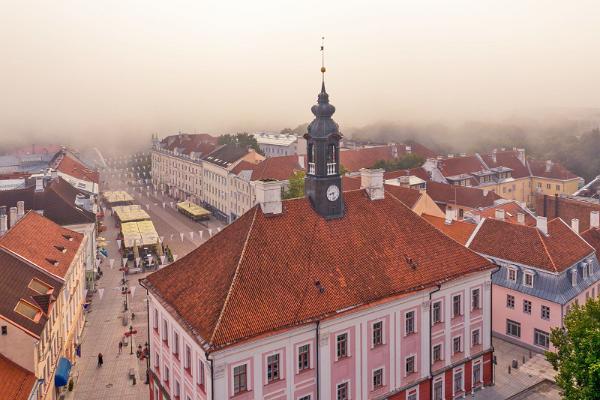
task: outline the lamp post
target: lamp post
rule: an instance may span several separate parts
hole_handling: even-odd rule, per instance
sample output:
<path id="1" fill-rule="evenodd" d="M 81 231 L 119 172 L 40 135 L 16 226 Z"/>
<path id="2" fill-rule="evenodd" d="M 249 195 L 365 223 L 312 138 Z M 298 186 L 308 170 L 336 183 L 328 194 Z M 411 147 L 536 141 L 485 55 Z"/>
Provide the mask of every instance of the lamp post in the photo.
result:
<path id="1" fill-rule="evenodd" d="M 124 296 L 124 310 L 127 311 L 128 309 L 128 298 L 127 293 L 128 295 L 128 290 L 126 286 L 123 286 L 122 288 L 122 292 Z"/>
<path id="2" fill-rule="evenodd" d="M 129 330 L 130 336 L 129 338 L 130 342 L 130 355 L 133 355 L 133 328 L 131 324 Z"/>

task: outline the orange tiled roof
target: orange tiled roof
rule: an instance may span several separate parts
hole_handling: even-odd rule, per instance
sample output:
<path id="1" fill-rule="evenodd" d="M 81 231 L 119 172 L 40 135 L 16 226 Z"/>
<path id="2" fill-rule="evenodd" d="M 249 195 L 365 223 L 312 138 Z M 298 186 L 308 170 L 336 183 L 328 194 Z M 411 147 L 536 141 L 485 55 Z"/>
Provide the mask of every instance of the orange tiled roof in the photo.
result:
<path id="1" fill-rule="evenodd" d="M 518 223 L 517 218 L 517 213 L 523 213 L 525 217 L 525 225 L 534 226 L 536 225 L 536 221 L 535 217 L 531 215 L 529 211 L 522 208 L 518 203 L 514 201 L 510 201 L 502 204 L 496 205 L 480 210 L 471 210 L 470 213 L 472 214 L 481 216 L 483 218 L 495 218 L 496 210 L 505 210 L 505 221 L 513 223 Z"/>
<path id="2" fill-rule="evenodd" d="M 412 208 L 421 197 L 422 195 L 419 190 L 398 186 L 385 184 L 384 187 L 386 193 L 394 197 L 410 208 Z M 357 190 L 361 188 L 361 180 L 360 176 L 349 177 L 344 175 L 342 178 L 342 188 L 344 192 L 347 191 Z"/>
<path id="3" fill-rule="evenodd" d="M 305 166 L 299 164 L 299 160 L 297 155 L 288 155 L 290 156 L 271 157 L 264 160 L 255 166 L 252 173 L 251 180 L 263 180 L 267 179 L 286 180 L 290 178 L 296 171 L 304 170 Z"/>
<path id="4" fill-rule="evenodd" d="M 530 176 L 528 166 L 522 163 L 519 159 L 517 150 L 507 150 L 505 151 L 496 151 L 496 162 L 494 162 L 492 154 L 482 155 L 482 158 L 486 164 L 490 168 L 494 168 L 503 166 L 512 169 L 511 176 L 516 179 Z"/>
<path id="5" fill-rule="evenodd" d="M 522 264 L 547 270 L 558 274 L 592 253 L 594 249 L 579 236 L 570 229 L 559 217 L 548 222 L 548 236 L 544 235 L 535 227 L 510 223 L 492 219 L 483 220 L 469 247 L 476 252 L 509 261 L 513 261 Z"/>
<path id="6" fill-rule="evenodd" d="M 50 273 L 63 278 L 68 270 L 71 263 L 83 240 L 83 235 L 62 227 L 33 211 L 28 211 L 0 240 L 0 247 L 16 254 Z"/>
<path id="7" fill-rule="evenodd" d="M 581 237 L 596 250 L 597 254 L 600 254 L 600 228 L 591 228 L 581 233 Z"/>
<path id="8" fill-rule="evenodd" d="M 476 227 L 475 224 L 462 221 L 452 221 L 450 225 L 445 223 L 445 218 L 441 217 L 433 216 L 427 214 L 423 214 L 422 217 L 431 224 L 439 230 L 451 238 L 463 245 L 465 245 Z"/>
<path id="9" fill-rule="evenodd" d="M 600 211 L 600 204 L 594 203 L 589 201 L 585 201 L 572 198 L 549 196 L 545 196 L 541 194 L 537 194 L 535 200 L 535 208 L 537 215 L 549 217 L 549 219 L 559 217 L 570 224 L 572 219 L 575 218 L 579 219 L 580 231 L 584 231 L 590 228 L 590 213 L 593 211 Z M 544 207 L 544 200 L 546 203 L 546 207 Z M 544 209 L 546 209 L 545 214 Z"/>
<path id="10" fill-rule="evenodd" d="M 0 391 L 3 400 L 27 400 L 32 391 L 34 385 L 36 381 L 35 375 L 31 372 L 23 368 L 7 358 L 4 355 L 0 354 Z"/>
<path id="11" fill-rule="evenodd" d="M 99 183 L 99 172 L 95 170 L 91 169 L 86 166 L 81 162 L 70 155 L 64 152 L 62 158 L 56 167 L 57 170 L 63 173 L 73 177 L 79 179 L 90 182 Z"/>
<path id="12" fill-rule="evenodd" d="M 463 156 L 450 158 L 446 158 L 442 160 L 438 160 L 438 169 L 440 170 L 444 177 L 448 177 L 463 174 L 468 174 L 486 169 L 481 162 L 474 154 L 470 156 Z"/>
<path id="13" fill-rule="evenodd" d="M 413 292 L 478 271 L 492 268 L 491 263 L 441 233 L 392 196 L 372 202 L 363 190 L 345 192 L 346 213 L 342 219 L 326 220 L 314 212 L 308 199 L 302 198 L 284 201 L 282 215 L 265 215 L 256 206 L 207 242 L 173 264 L 148 276 L 143 282 L 148 289 L 171 307 L 178 318 L 204 340 L 209 352 L 250 338 L 335 315 L 340 310 L 368 304 L 394 296 Z"/>
<path id="14" fill-rule="evenodd" d="M 372 168 L 379 160 L 390 161 L 395 159 L 394 154 L 393 145 L 383 145 L 374 147 L 340 151 L 340 163 L 347 171 L 356 172 L 363 168 Z M 396 155 L 401 156 L 402 154 L 399 150 Z M 403 147 L 398 145 L 396 149 Z"/>
<path id="15" fill-rule="evenodd" d="M 546 170 L 546 161 L 529 159 L 528 162 L 531 171 L 531 175 L 538 177 L 555 179 L 564 180 L 574 179 L 578 178 L 578 177 L 559 163 L 552 161 L 551 166 L 549 171 Z"/>
<path id="16" fill-rule="evenodd" d="M 384 179 L 392 179 L 397 178 L 403 176 L 415 176 L 423 180 L 428 181 L 431 179 L 425 169 L 421 167 L 416 168 L 408 169 L 392 171 L 388 171 L 384 173 Z"/>
<path id="17" fill-rule="evenodd" d="M 501 199 L 501 197 L 494 192 L 490 191 L 486 193 L 482 189 L 470 187 L 451 185 L 432 181 L 428 181 L 426 189 L 427 193 L 436 203 L 451 204 L 455 204 L 471 208 L 478 208 L 492 206 L 495 200 Z"/>

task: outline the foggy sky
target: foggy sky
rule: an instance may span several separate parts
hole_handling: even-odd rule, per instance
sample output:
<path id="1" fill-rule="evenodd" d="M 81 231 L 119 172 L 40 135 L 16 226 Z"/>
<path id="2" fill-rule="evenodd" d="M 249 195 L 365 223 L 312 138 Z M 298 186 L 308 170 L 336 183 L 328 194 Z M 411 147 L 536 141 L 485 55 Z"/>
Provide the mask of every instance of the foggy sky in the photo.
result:
<path id="1" fill-rule="evenodd" d="M 320 88 L 320 37 L 326 36 L 327 89 L 338 110 L 335 117 L 341 126 L 363 126 L 380 120 L 401 121 L 418 119 L 455 120 L 471 118 L 493 118 L 529 110 L 568 107 L 600 107 L 600 93 L 597 76 L 600 69 L 600 4 L 596 1 L 557 2 L 553 1 L 284 1 L 111 1 L 18 1 L 0 0 L 0 137 L 11 140 L 25 137 L 96 138 L 107 140 L 124 137 L 145 138 L 158 131 L 162 136 L 179 131 L 220 134 L 234 131 L 277 130 L 310 121 L 310 109 Z"/>

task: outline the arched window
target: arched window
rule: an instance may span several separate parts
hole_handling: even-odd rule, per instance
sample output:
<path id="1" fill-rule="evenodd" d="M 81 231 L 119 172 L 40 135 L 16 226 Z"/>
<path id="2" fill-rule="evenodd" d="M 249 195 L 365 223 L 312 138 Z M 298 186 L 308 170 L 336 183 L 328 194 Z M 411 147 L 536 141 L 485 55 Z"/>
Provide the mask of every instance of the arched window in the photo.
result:
<path id="1" fill-rule="evenodd" d="M 327 162 L 330 163 L 335 163 L 336 161 L 336 148 L 335 144 L 330 144 L 328 149 L 328 153 Z"/>

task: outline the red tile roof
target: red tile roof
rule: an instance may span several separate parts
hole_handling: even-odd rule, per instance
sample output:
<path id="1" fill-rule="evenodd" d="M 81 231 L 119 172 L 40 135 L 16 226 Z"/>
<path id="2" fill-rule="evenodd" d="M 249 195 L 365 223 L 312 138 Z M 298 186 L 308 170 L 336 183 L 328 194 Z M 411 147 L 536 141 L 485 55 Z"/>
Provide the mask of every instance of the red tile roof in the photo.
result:
<path id="1" fill-rule="evenodd" d="M 252 171 L 259 165 L 243 160 L 242 160 L 230 171 L 231 173 L 236 175 L 245 170 L 249 170 Z"/>
<path id="2" fill-rule="evenodd" d="M 462 221 L 453 220 L 450 224 L 446 224 L 445 218 L 423 214 L 422 217 L 431 224 L 446 235 L 455 240 L 464 246 L 477 226 L 475 224 Z"/>
<path id="3" fill-rule="evenodd" d="M 496 151 L 496 162 L 494 162 L 492 154 L 482 155 L 482 158 L 486 164 L 490 168 L 494 168 L 503 166 L 512 169 L 511 176 L 516 179 L 526 177 L 530 175 L 528 167 L 519 160 L 518 156 L 519 154 L 517 150 L 509 150 L 505 151 Z"/>
<path id="4" fill-rule="evenodd" d="M 396 159 L 400 155 L 396 150 L 395 154 L 393 146 L 384 145 L 380 146 L 367 148 L 362 148 L 354 150 L 348 150 L 340 151 L 340 163 L 348 172 L 356 172 L 363 168 L 371 168 L 380 160 L 388 161 Z"/>
<path id="5" fill-rule="evenodd" d="M 528 162 L 531 171 L 531 175 L 536 177 L 549 178 L 563 180 L 577 179 L 578 177 L 559 163 L 551 161 L 551 166 L 549 171 L 546 170 L 547 165 L 547 161 L 536 160 L 530 159 Z"/>
<path id="6" fill-rule="evenodd" d="M 215 150 L 218 144 L 218 138 L 207 134 L 179 134 L 177 135 L 173 135 L 166 137 L 161 141 L 161 145 L 166 149 L 172 151 L 176 149 L 183 154 L 190 155 L 192 152 L 197 153 L 203 156 Z"/>
<path id="7" fill-rule="evenodd" d="M 360 176 L 355 176 L 351 177 L 347 176 L 342 176 L 342 191 L 347 192 L 345 191 L 359 190 L 361 187 L 361 180 Z"/>
<path id="8" fill-rule="evenodd" d="M 154 294 L 169 305 L 186 326 L 206 341 L 205 347 L 210 351 L 250 338 L 335 315 L 340 310 L 361 306 L 394 296 L 413 292 L 478 271 L 490 269 L 492 264 L 439 232 L 392 196 L 372 202 L 363 190 L 345 192 L 346 213 L 342 219 L 326 220 L 314 212 L 308 199 L 302 198 L 284 201 L 282 215 L 265 215 L 256 206 L 201 246 L 173 264 L 150 275 L 142 282 Z"/>
<path id="9" fill-rule="evenodd" d="M 490 191 L 486 193 L 481 189 L 470 187 L 451 185 L 432 181 L 428 181 L 426 190 L 428 195 L 437 203 L 448 204 L 454 204 L 471 208 L 476 208 L 492 206 L 495 200 L 501 199 L 501 197 L 494 192 Z"/>
<path id="10" fill-rule="evenodd" d="M 471 214 L 478 215 L 483 218 L 495 218 L 496 210 L 505 210 L 505 221 L 513 223 L 518 223 L 517 216 L 518 213 L 523 213 L 525 217 L 525 224 L 531 226 L 536 226 L 536 221 L 535 217 L 531 215 L 531 213 L 523 208 L 515 201 L 511 201 L 505 203 L 485 208 L 481 210 L 474 210 L 470 211 Z"/>
<path id="11" fill-rule="evenodd" d="M 422 195 L 419 190 L 398 186 L 385 184 L 384 187 L 386 195 L 390 195 L 400 201 L 408 207 L 411 208 L 415 205 Z M 361 180 L 360 176 L 352 176 L 354 177 L 342 176 L 342 189 L 344 192 L 349 191 L 361 189 Z"/>
<path id="12" fill-rule="evenodd" d="M 32 391 L 34 385 L 36 381 L 35 375 L 31 372 L 21 367 L 1 354 L 0 355 L 0 391 L 3 400 L 27 400 Z"/>
<path id="13" fill-rule="evenodd" d="M 423 180 L 427 181 L 431 180 L 426 170 L 421 167 L 416 168 L 408 169 L 392 171 L 388 171 L 384 173 L 384 179 L 392 179 L 397 178 L 401 176 L 415 176 Z"/>
<path id="14" fill-rule="evenodd" d="M 535 200 L 535 208 L 537 215 L 549 217 L 549 219 L 559 217 L 570 224 L 572 219 L 577 218 L 579 220 L 580 232 L 590 228 L 590 215 L 591 211 L 600 211 L 600 204 L 571 198 L 548 196 L 537 194 Z M 544 214 L 544 197 L 546 200 L 546 211 Z M 556 207 L 557 200 L 558 198 L 558 207 Z"/>
<path id="15" fill-rule="evenodd" d="M 89 168 L 79 160 L 64 151 L 62 154 L 62 158 L 59 157 L 57 160 L 58 163 L 55 168 L 59 171 L 72 177 L 82 180 L 90 182 L 99 183 L 99 172 L 95 170 Z"/>
<path id="16" fill-rule="evenodd" d="M 543 269 L 552 272 L 559 273 L 570 267 L 575 263 L 590 255 L 595 250 L 559 218 L 548 221 L 548 237 L 540 232 L 537 228 L 524 225 L 514 224 L 503 221 L 488 219 L 483 220 L 473 239 L 468 247 L 478 253 Z"/>
<path id="17" fill-rule="evenodd" d="M 62 227 L 33 211 L 28 211 L 0 240 L 0 248 L 4 248 L 56 276 L 63 278 L 68 270 L 83 240 L 83 235 Z"/>
<path id="18" fill-rule="evenodd" d="M 463 174 L 468 174 L 486 169 L 476 155 L 461 157 L 445 158 L 442 160 L 438 160 L 437 165 L 444 177 L 448 177 Z"/>
<path id="19" fill-rule="evenodd" d="M 299 164 L 299 160 L 297 155 L 292 155 L 288 156 L 284 156 L 267 158 L 255 166 L 252 173 L 251 180 L 263 180 L 267 179 L 286 180 L 290 178 L 296 171 L 304 170 L 305 166 Z"/>

